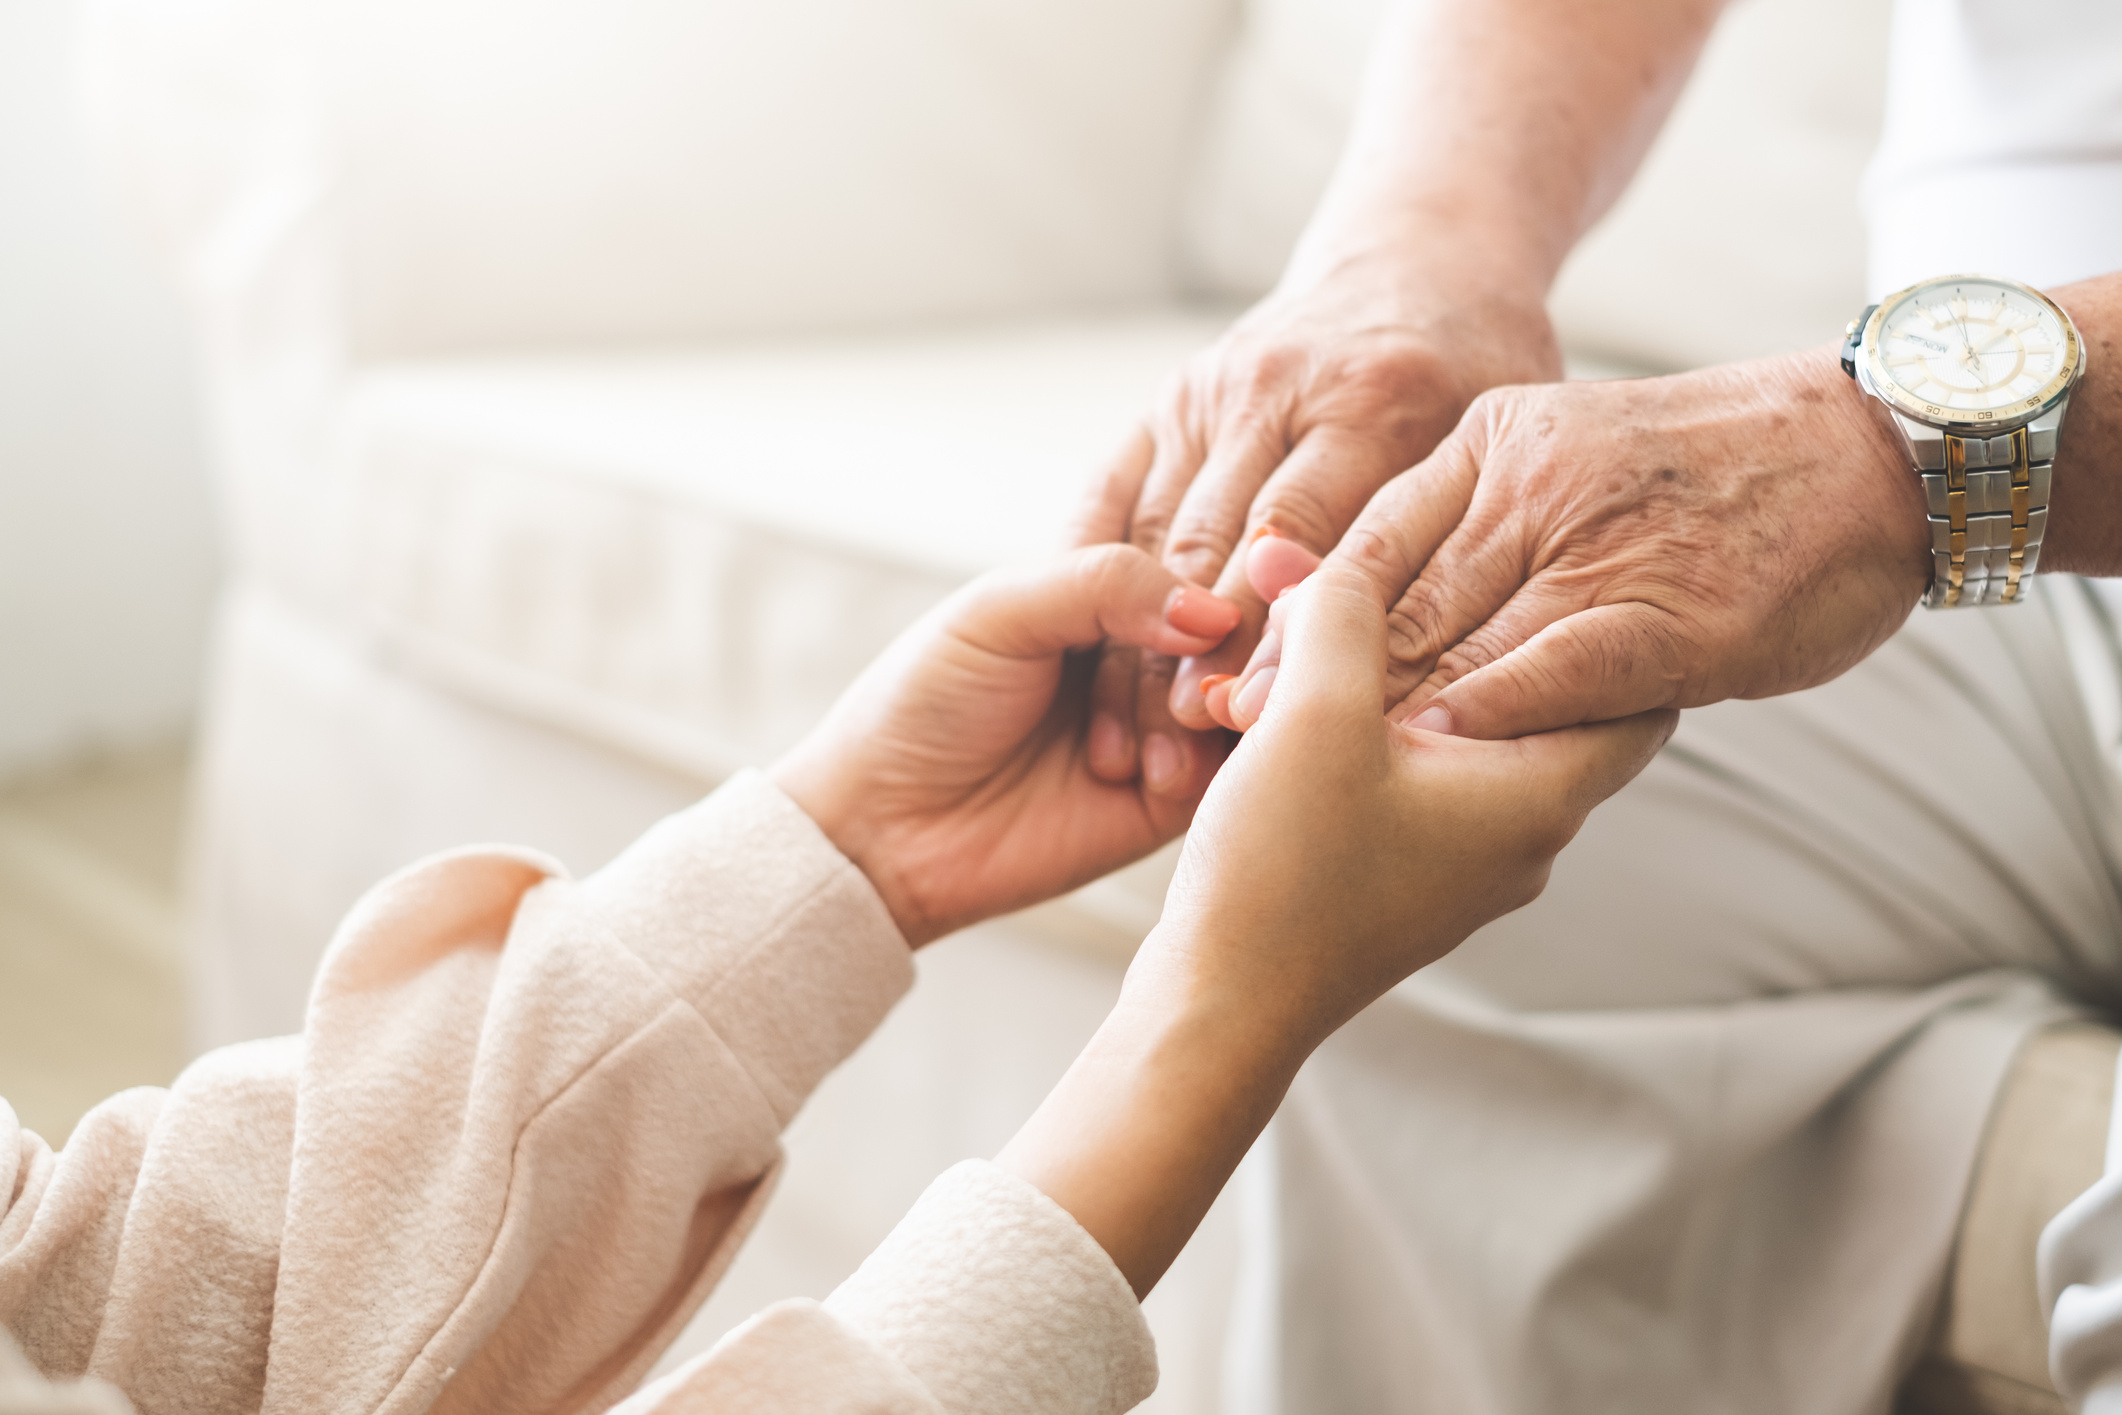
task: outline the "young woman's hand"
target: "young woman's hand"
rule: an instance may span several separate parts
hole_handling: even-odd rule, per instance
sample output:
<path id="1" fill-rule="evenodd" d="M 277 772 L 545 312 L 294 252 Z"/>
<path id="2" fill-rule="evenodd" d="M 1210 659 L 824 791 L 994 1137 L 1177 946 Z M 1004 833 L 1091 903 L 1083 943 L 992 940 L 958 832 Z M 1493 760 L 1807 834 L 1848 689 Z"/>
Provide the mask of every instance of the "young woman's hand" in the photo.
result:
<path id="1" fill-rule="evenodd" d="M 1116 1009 L 1055 1091 L 997 1159 L 1062 1204 L 1100 1243 L 1141 1295 L 1172 1261 L 1312 1050 L 1356 1012 L 1487 922 L 1535 898 L 1555 857 L 1594 806 L 1636 774 L 1670 734 L 1677 714 L 1661 712 L 1510 741 L 1484 741 L 1420 732 L 1385 717 L 1386 616 L 1377 596 L 1360 577 L 1333 563 L 1277 604 L 1284 645 L 1275 694 L 1205 793 L 1161 921 L 1133 962 Z"/>
<path id="2" fill-rule="evenodd" d="M 1239 609 L 1175 575 L 1142 550 L 1105 544 L 1029 569 L 991 573 L 959 591 L 907 632 L 850 687 L 818 729 L 773 769 L 774 779 L 868 876 L 915 947 L 970 923 L 1060 894 L 1147 853 L 1184 829 L 1222 755 L 1221 744 L 1185 756 L 1183 778 L 1151 793 L 1138 781 L 1103 781 L 1088 770 L 1085 737 L 1094 649 L 1108 641 L 1172 656 L 1203 652 L 1239 623 Z"/>
<path id="3" fill-rule="evenodd" d="M 1276 604 L 1283 650 L 1273 694 L 1200 806 L 1162 919 L 1129 985 L 1177 989 L 1189 999 L 1208 999 L 1271 1041 L 1303 1053 L 1404 977 L 1452 949 L 1476 929 L 1538 896 L 1554 858 L 1594 806 L 1636 775 L 1671 733 L 1678 714 L 1666 711 L 1510 740 L 1481 741 L 1416 730 L 1386 716 L 1387 630 L 1385 609 L 1367 580 L 1331 561 Z"/>

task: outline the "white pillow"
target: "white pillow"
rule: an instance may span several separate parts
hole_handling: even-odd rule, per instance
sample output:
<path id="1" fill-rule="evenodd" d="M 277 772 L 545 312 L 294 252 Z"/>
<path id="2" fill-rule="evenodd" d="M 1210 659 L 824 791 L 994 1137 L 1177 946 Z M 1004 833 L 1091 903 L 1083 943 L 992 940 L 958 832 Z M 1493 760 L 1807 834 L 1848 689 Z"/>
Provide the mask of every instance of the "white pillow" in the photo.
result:
<path id="1" fill-rule="evenodd" d="M 363 356 L 495 346 L 845 328 L 1135 302 L 1169 294 L 1179 180 L 1209 74 L 1230 26 L 1229 0 L 333 0 L 316 39 L 326 74 L 326 174 L 342 233 L 347 315 Z"/>
<path id="2" fill-rule="evenodd" d="M 1687 367 L 1809 345 L 1837 336 L 1864 296 L 1864 243 L 1855 187 L 1879 131 L 1888 0 L 1742 0 L 1723 19 L 1670 122 L 1627 195 L 1582 243 L 1562 274 L 1551 304 L 1564 342 L 1577 351 L 1654 367 Z M 1183 267 L 1192 286 L 1222 295 L 1253 297 L 1270 287 L 1331 171 L 1384 0 L 1249 0 L 1242 34 L 1221 74 L 1183 217 Z"/>

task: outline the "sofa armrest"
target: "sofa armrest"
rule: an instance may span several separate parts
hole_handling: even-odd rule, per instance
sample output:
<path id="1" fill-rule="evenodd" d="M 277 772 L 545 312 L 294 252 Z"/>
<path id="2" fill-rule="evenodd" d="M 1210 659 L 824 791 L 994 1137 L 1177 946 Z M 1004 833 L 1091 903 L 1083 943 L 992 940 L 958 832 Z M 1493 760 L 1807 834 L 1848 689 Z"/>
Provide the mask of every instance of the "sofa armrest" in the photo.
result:
<path id="1" fill-rule="evenodd" d="M 1995 1101 L 1970 1186 L 1932 1340 L 1896 1400 L 1896 1415 L 2067 1415 L 2068 1408 L 2048 1377 L 2048 1329 L 2036 1286 L 2034 1253 L 2042 1231 L 2054 1216 L 2102 1176 L 2121 1033 L 2106 1025 L 2072 1021 L 2045 1029 L 2024 1042 Z"/>

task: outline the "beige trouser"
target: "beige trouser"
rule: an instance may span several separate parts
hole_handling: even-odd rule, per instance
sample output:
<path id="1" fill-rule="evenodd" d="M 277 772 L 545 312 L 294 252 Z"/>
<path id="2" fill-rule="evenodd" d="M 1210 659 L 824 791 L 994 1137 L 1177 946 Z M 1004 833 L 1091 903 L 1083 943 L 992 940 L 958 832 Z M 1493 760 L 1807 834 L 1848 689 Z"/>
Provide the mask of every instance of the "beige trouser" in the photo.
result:
<path id="1" fill-rule="evenodd" d="M 1595 813 L 1543 896 L 1365 1013 L 1313 1059 L 1247 1171 L 1246 1253 L 1225 1399 L 1231 1412 L 1805 1412 L 1880 1412 L 1932 1338 L 1942 1282 L 1991 1102 L 2017 1048 L 2034 1028 L 2122 997 L 2122 794 L 2087 718 L 2062 631 L 2090 602 L 2081 584 L 2046 580 L 2029 607 L 1921 615 L 1861 667 L 1820 690 L 1688 713 L 1673 743 L 1640 780 Z"/>

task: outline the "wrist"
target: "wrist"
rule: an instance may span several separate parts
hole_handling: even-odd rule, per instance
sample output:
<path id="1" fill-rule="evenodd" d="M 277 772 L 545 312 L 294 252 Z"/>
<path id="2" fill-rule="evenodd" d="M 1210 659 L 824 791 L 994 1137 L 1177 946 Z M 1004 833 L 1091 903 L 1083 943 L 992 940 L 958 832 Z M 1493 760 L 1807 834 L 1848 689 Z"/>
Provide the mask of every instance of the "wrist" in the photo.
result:
<path id="1" fill-rule="evenodd" d="M 1138 1296 L 1145 1296 L 1178 1253 L 1282 1100 L 1304 1057 L 1281 1050 L 1233 1045 L 1228 1017 L 1198 1006 L 1175 1006 L 1136 987 L 1124 995 L 1052 1093 L 996 1158 L 997 1164 L 1031 1183 L 1059 1204 L 1104 1248 Z"/>
<path id="2" fill-rule="evenodd" d="M 1847 503 L 1856 525 L 1865 532 L 1865 543 L 1886 571 L 1907 586 L 1909 604 L 1921 596 L 1932 574 L 1930 535 L 1924 494 L 1905 447 L 1892 427 L 1886 410 L 1841 369 L 1839 345 L 1832 344 L 1777 359 L 1778 401 L 1817 428 L 1833 463 L 1846 471 Z"/>
<path id="3" fill-rule="evenodd" d="M 1276 330 L 1314 325 L 1342 349 L 1370 338 L 1428 352 L 1436 366 L 1424 383 L 1449 397 L 1452 423 L 1479 394 L 1498 386 L 1553 381 L 1562 375 L 1560 349 L 1541 294 L 1467 261 L 1432 257 L 1420 244 L 1370 243 L 1317 252 L 1308 262 L 1294 262 L 1266 299 L 1240 322 L 1239 330 L 1256 323 Z"/>
<path id="4" fill-rule="evenodd" d="M 833 847 L 865 876 L 911 948 L 918 948 L 936 935 L 909 884 L 891 862 L 885 843 L 887 833 L 859 808 L 854 793 L 844 788 L 844 774 L 799 746 L 773 765 L 766 773 L 775 786 L 805 813 Z"/>
<path id="5" fill-rule="evenodd" d="M 1114 1015 L 1130 1018 L 1132 1026 L 1176 1039 L 1211 1057 L 1217 1067 L 1238 1075 L 1294 1074 L 1313 1050 L 1346 1019 L 1329 996 L 1293 973 L 1287 941 L 1249 940 L 1241 929 L 1199 920 L 1176 920 L 1168 915 L 1149 933 L 1126 973 Z"/>
<path id="6" fill-rule="evenodd" d="M 1485 186 L 1462 190 L 1354 191 L 1339 181 L 1324 199 L 1293 250 L 1283 279 L 1303 283 L 1342 270 L 1366 270 L 1377 276 L 1435 277 L 1427 282 L 1448 290 L 1477 291 L 1508 304 L 1542 308 L 1560 264 L 1551 242 L 1527 238 L 1522 214 L 1497 208 Z"/>

